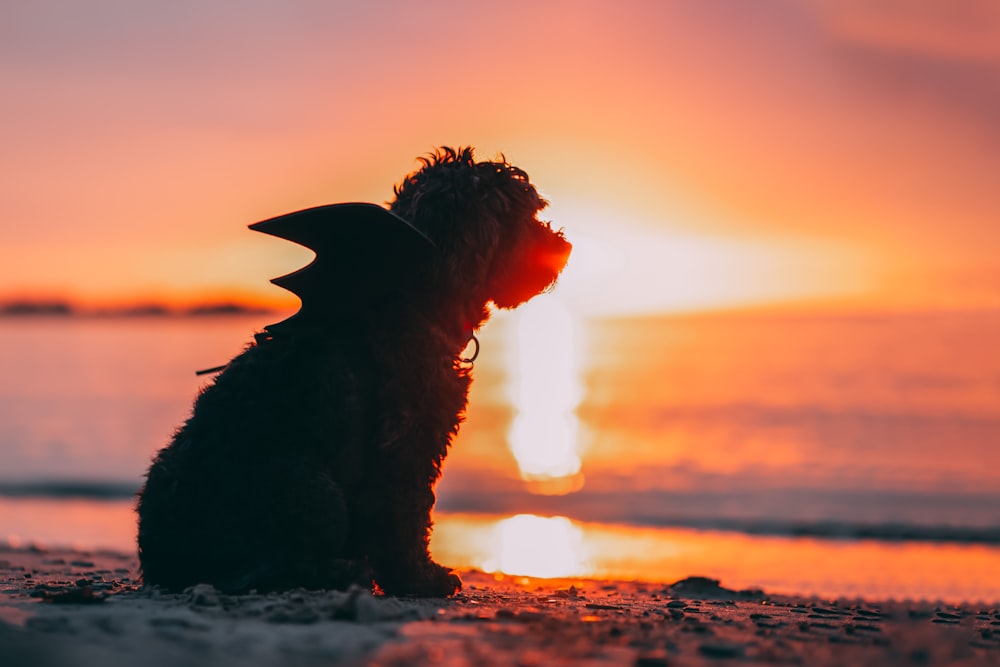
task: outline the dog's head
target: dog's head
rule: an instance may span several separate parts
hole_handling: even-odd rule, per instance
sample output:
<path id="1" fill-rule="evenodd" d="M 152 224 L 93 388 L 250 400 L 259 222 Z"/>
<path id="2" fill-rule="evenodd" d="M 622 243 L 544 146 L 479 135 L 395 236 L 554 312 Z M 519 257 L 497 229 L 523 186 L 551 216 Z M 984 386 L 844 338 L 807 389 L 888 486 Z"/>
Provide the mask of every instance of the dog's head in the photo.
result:
<path id="1" fill-rule="evenodd" d="M 457 307 L 482 312 L 481 320 L 486 318 L 486 306 L 491 302 L 502 308 L 513 308 L 551 287 L 567 261 L 571 248 L 561 231 L 553 230 L 548 222 L 539 220 L 537 215 L 547 204 L 530 182 L 526 173 L 504 160 L 475 162 L 472 148 L 455 149 L 446 147 L 420 160 L 422 167 L 408 176 L 395 189 L 395 198 L 390 207 L 392 212 L 407 220 L 433 240 L 439 250 L 438 260 L 427 269 L 428 288 L 441 299 L 458 300 Z"/>

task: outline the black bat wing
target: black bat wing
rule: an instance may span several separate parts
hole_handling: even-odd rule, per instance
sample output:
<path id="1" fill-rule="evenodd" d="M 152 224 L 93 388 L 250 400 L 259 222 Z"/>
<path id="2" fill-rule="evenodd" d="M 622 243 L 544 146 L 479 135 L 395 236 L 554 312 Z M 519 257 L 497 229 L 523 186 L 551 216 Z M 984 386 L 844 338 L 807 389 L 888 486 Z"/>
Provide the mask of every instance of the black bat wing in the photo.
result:
<path id="1" fill-rule="evenodd" d="M 434 243 L 407 221 L 378 205 L 369 203 L 342 203 L 306 209 L 251 224 L 250 229 L 295 242 L 314 251 L 317 255 L 310 264 L 294 272 L 270 281 L 296 294 L 301 300 L 300 310 L 288 319 L 265 327 L 270 332 L 295 328 L 320 326 L 350 314 L 365 303 L 398 292 L 421 263 L 427 261 L 436 249 Z"/>

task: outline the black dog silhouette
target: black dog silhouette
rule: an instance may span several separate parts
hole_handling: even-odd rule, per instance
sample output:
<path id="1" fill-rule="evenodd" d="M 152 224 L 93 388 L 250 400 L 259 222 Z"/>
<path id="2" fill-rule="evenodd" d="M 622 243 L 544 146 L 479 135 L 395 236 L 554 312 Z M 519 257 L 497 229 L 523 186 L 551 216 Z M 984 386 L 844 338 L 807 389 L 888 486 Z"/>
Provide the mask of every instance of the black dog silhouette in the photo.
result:
<path id="1" fill-rule="evenodd" d="M 461 588 L 459 577 L 429 557 L 430 514 L 441 464 L 464 416 L 471 377 L 461 356 L 475 330 L 489 318 L 489 304 L 511 309 L 554 285 L 572 246 L 536 214 L 547 205 L 524 172 L 504 160 L 475 162 L 472 149 L 441 148 L 398 186 L 389 210 L 370 204 L 336 205 L 303 211 L 253 225 L 255 229 L 301 242 L 317 251 L 316 261 L 305 269 L 274 281 L 302 296 L 302 310 L 292 318 L 268 327 L 199 394 L 190 417 L 154 459 L 138 501 L 138 545 L 144 583 L 175 590 L 203 582 L 231 592 L 377 585 L 389 595 L 447 596 Z"/>

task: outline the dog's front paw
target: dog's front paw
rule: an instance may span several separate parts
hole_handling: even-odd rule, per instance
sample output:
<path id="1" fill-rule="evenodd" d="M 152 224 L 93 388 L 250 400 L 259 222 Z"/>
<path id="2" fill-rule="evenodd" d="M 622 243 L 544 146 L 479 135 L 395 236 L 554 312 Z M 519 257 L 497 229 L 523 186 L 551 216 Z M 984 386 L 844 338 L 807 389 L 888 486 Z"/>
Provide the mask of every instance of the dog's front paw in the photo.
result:
<path id="1" fill-rule="evenodd" d="M 442 594 L 447 597 L 455 594 L 462 590 L 463 586 L 461 579 L 458 575 L 450 571 L 448 571 L 441 590 L 445 592 Z"/>
<path id="2" fill-rule="evenodd" d="M 429 563 L 427 567 L 416 574 L 407 578 L 392 580 L 378 583 L 385 593 L 398 596 L 435 597 L 449 597 L 462 589 L 461 579 L 449 569 L 434 563 Z"/>

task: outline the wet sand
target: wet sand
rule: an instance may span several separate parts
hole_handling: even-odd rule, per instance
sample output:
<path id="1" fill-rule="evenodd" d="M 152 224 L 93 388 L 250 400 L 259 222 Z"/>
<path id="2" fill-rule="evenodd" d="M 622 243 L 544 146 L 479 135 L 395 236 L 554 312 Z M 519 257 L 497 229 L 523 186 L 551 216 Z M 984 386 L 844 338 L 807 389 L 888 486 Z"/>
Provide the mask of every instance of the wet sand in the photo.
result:
<path id="1" fill-rule="evenodd" d="M 133 555 L 30 549 L 0 549 L 0 664 L 7 665 L 371 665 L 633 665 L 638 666 L 754 664 L 827 665 L 1000 665 L 1000 606 L 946 605 L 924 602 L 860 600 L 826 600 L 771 595 L 761 591 L 735 591 L 695 576 L 672 584 L 579 580 L 540 580 L 463 571 L 464 590 L 452 599 L 415 600 L 372 596 L 368 591 L 326 592 L 291 591 L 285 594 L 229 596 L 202 585 L 174 595 L 138 587 Z"/>

